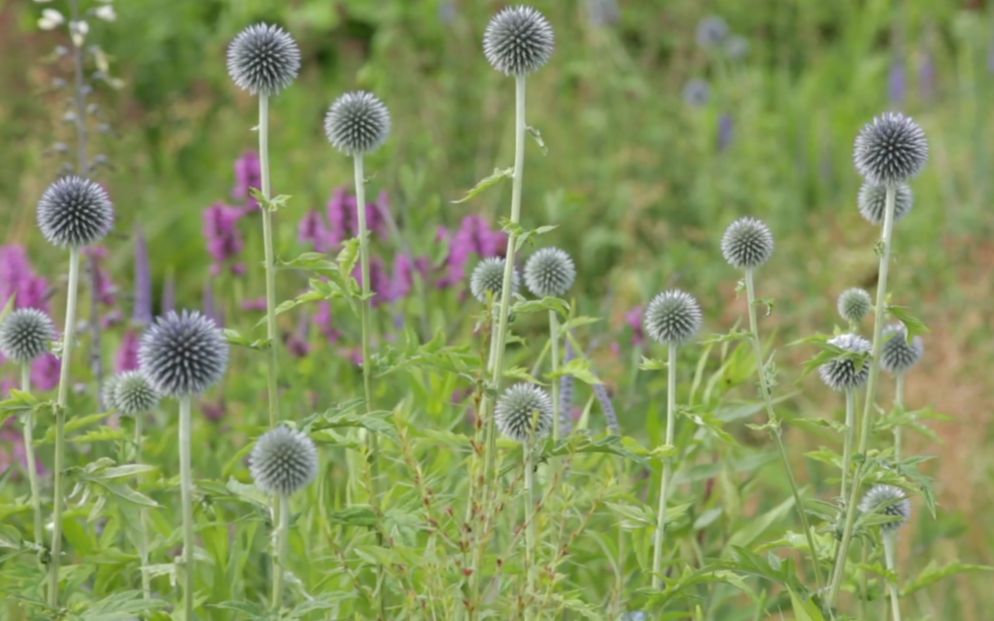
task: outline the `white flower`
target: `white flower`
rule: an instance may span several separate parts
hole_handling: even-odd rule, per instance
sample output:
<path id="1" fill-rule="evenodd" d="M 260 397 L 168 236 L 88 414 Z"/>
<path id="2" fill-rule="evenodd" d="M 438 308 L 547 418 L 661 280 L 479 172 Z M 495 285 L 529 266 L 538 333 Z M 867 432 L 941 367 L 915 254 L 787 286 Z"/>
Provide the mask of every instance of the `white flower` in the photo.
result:
<path id="1" fill-rule="evenodd" d="M 69 24 L 72 42 L 77 47 L 82 47 L 82 46 L 89 31 L 88 23 L 84 21 L 74 21 Z"/>
<path id="2" fill-rule="evenodd" d="M 43 30 L 52 30 L 65 22 L 64 18 L 60 12 L 54 9 L 43 9 L 41 18 L 39 18 L 38 23 L 39 28 Z"/>
<path id="3" fill-rule="evenodd" d="M 97 8 L 94 12 L 95 16 L 99 19 L 110 22 L 115 21 L 117 16 L 113 5 L 107 4 Z"/>

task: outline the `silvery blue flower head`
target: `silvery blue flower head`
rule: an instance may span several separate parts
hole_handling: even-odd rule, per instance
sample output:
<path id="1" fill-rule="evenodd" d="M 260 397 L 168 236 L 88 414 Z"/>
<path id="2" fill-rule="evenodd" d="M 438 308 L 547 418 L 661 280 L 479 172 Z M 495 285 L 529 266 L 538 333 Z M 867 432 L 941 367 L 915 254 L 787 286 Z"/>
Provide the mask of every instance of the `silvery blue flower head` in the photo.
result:
<path id="1" fill-rule="evenodd" d="M 661 293 L 653 298 L 646 309 L 643 318 L 645 332 L 658 343 L 669 346 L 676 346 L 684 344 L 693 338 L 698 332 L 701 326 L 703 317 L 699 304 L 693 296 L 681 290 L 673 289 Z"/>
<path id="2" fill-rule="evenodd" d="M 536 297 L 545 297 L 549 296 L 560 297 L 567 293 L 572 286 L 576 276 L 576 269 L 572 259 L 565 251 L 555 247 L 546 247 L 535 252 L 526 263 L 524 273 L 526 286 Z"/>
<path id="3" fill-rule="evenodd" d="M 365 91 L 356 91 L 344 94 L 334 101 L 329 108 L 324 121 L 325 134 L 332 146 L 346 155 L 357 156 L 372 152 L 384 144 L 388 137 L 391 129 L 391 119 L 389 111 L 383 102 L 373 94 Z"/>
<path id="4" fill-rule="evenodd" d="M 723 44 L 731 31 L 725 19 L 716 15 L 711 15 L 702 19 L 698 24 L 696 30 L 696 38 L 698 45 L 704 48 L 714 48 Z"/>
<path id="5" fill-rule="evenodd" d="M 859 324 L 872 308 L 873 302 L 869 293 L 863 289 L 859 288 L 851 288 L 846 290 L 838 297 L 837 304 L 837 309 L 841 317 L 852 324 Z"/>
<path id="6" fill-rule="evenodd" d="M 312 440 L 304 433 L 286 426 L 280 426 L 260 436 L 249 457 L 250 471 L 258 488 L 265 492 L 288 497 L 311 482 L 317 474 L 318 464 L 317 450 Z"/>
<path id="7" fill-rule="evenodd" d="M 174 310 L 159 318 L 146 330 L 141 339 L 139 350 L 140 369 L 158 394 L 169 397 L 185 397 L 202 393 L 222 378 L 227 365 L 229 347 L 221 332 L 212 320 L 198 312 L 185 310 L 178 314 Z"/>
<path id="8" fill-rule="evenodd" d="M 489 257 L 479 262 L 472 272 L 470 280 L 470 288 L 473 296 L 482 303 L 486 303 L 488 294 L 495 300 L 502 294 L 505 263 L 504 257 Z M 512 272 L 512 281 L 511 294 L 516 293 L 520 285 L 520 278 L 518 272 L 515 268 Z"/>
<path id="9" fill-rule="evenodd" d="M 882 335 L 883 341 L 880 357 L 880 364 L 882 369 L 894 375 L 899 375 L 905 373 L 918 363 L 925 351 L 921 337 L 916 336 L 909 341 L 906 328 L 901 322 L 885 327 Z"/>
<path id="10" fill-rule="evenodd" d="M 879 225 L 884 221 L 886 205 L 886 185 L 879 185 L 864 181 L 859 191 L 857 201 L 859 212 L 863 218 L 872 224 Z M 897 222 L 910 212 L 913 206 L 913 194 L 910 186 L 904 183 L 898 183 L 895 187 L 894 221 Z"/>
<path id="11" fill-rule="evenodd" d="M 868 491 L 859 504 L 859 508 L 862 513 L 867 515 L 875 513 L 884 515 L 889 517 L 891 521 L 880 525 L 884 531 L 895 531 L 910 520 L 911 504 L 905 491 L 898 487 L 891 485 L 876 485 Z"/>
<path id="12" fill-rule="evenodd" d="M 879 185 L 900 183 L 918 174 L 928 160 L 928 143 L 924 132 L 914 120 L 900 113 L 888 112 L 877 117 L 865 125 L 855 140 L 854 155 L 854 163 L 859 173 L 872 183 Z"/>
<path id="13" fill-rule="evenodd" d="M 78 248 L 98 242 L 110 231 L 114 221 L 114 211 L 108 196 L 104 189 L 93 181 L 76 176 L 68 176 L 55 181 L 44 193 L 37 206 L 37 220 L 42 233 L 46 240 L 56 246 Z"/>
<path id="14" fill-rule="evenodd" d="M 699 78 L 693 78 L 686 83 L 682 91 L 682 97 L 685 103 L 693 107 L 703 107 L 710 101 L 710 87 L 707 81 Z"/>
<path id="15" fill-rule="evenodd" d="M 494 68 L 506 75 L 523 76 L 536 71 L 547 63 L 553 52 L 555 44 L 553 30 L 547 19 L 538 11 L 528 6 L 517 6 L 504 8 L 489 21 L 484 34 L 483 47 L 486 58 Z"/>
<path id="16" fill-rule="evenodd" d="M 27 364 L 49 351 L 51 342 L 56 337 L 55 328 L 50 318 L 42 311 L 31 308 L 23 308 L 12 311 L 0 324 L 0 354 L 9 359 L 19 364 Z"/>
<path id="17" fill-rule="evenodd" d="M 114 394 L 113 402 L 115 407 L 123 414 L 133 416 L 151 411 L 158 405 L 160 397 L 144 374 L 137 370 L 133 370 L 122 373 L 115 378 L 113 394 Z"/>
<path id="18" fill-rule="evenodd" d="M 829 340 L 829 344 L 840 349 L 845 353 L 819 366 L 819 374 L 823 382 L 833 390 L 841 392 L 858 389 L 864 385 L 868 379 L 870 363 L 868 359 L 864 359 L 871 349 L 870 342 L 856 334 L 841 334 Z"/>
<path id="19" fill-rule="evenodd" d="M 547 392 L 536 386 L 525 383 L 518 383 L 506 389 L 497 402 L 495 413 L 495 422 L 497 427 L 505 436 L 524 443 L 531 438 L 541 439 L 545 437 L 552 428 L 552 402 Z"/>
<path id="20" fill-rule="evenodd" d="M 227 67 L 229 75 L 238 87 L 254 95 L 274 96 L 280 93 L 292 83 L 297 76 L 301 62 L 301 55 L 297 43 L 288 33 L 278 26 L 262 23 L 249 26 L 237 35 L 230 44 L 227 51 Z"/>
<path id="21" fill-rule="evenodd" d="M 760 266 L 768 261 L 774 251 L 774 238 L 768 226 L 760 220 L 750 217 L 742 217 L 731 223 L 726 230 L 721 241 L 721 251 L 727 263 L 738 269 L 752 269 Z"/>
<path id="22" fill-rule="evenodd" d="M 120 379 L 120 375 L 112 375 L 104 380 L 100 395 L 103 406 L 107 411 L 116 411 L 119 409 L 116 397 L 116 391 L 118 383 Z"/>

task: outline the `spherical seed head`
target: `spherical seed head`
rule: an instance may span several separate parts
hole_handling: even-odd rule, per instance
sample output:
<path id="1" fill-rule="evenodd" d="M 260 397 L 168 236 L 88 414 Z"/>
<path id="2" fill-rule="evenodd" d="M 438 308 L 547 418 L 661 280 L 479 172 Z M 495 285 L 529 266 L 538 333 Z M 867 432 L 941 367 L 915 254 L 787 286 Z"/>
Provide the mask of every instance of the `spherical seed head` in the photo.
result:
<path id="1" fill-rule="evenodd" d="M 114 391 L 114 404 L 121 413 L 127 415 L 136 415 L 151 411 L 158 405 L 160 397 L 144 374 L 137 370 L 125 372 L 117 376 Z"/>
<path id="2" fill-rule="evenodd" d="M 230 43 L 227 52 L 227 67 L 229 75 L 238 87 L 254 95 L 275 96 L 290 85 L 296 78 L 301 64 L 301 55 L 297 43 L 288 33 L 278 26 L 262 23 L 249 26 L 239 33 Z"/>
<path id="3" fill-rule="evenodd" d="M 505 259 L 501 257 L 490 257 L 481 261 L 472 272 L 470 282 L 471 294 L 482 303 L 486 303 L 488 293 L 496 300 L 502 293 L 505 264 Z M 512 293 L 516 293 L 520 285 L 520 278 L 516 268 L 512 273 Z"/>
<path id="4" fill-rule="evenodd" d="M 326 137 L 335 148 L 348 155 L 355 156 L 374 151 L 386 141 L 391 129 L 391 118 L 388 110 L 381 100 L 371 93 L 363 91 L 345 93 L 334 101 L 327 112 L 324 123 Z"/>
<path id="5" fill-rule="evenodd" d="M 669 346 L 676 346 L 684 344 L 696 335 L 702 325 L 702 312 L 696 299 L 691 295 L 681 290 L 673 289 L 661 293 L 653 298 L 646 309 L 643 319 L 645 332 L 658 343 Z"/>
<path id="6" fill-rule="evenodd" d="M 250 455 L 250 471 L 258 488 L 265 492 L 287 496 L 291 495 L 311 482 L 317 474 L 318 464 L 317 450 L 312 440 L 304 433 L 286 426 L 280 426 L 266 433 L 259 438 Z"/>
<path id="7" fill-rule="evenodd" d="M 0 352 L 5 357 L 19 364 L 25 364 L 31 362 L 49 350 L 51 341 L 55 339 L 55 328 L 50 318 L 44 312 L 31 308 L 23 308 L 12 311 L 0 324 Z"/>
<path id="8" fill-rule="evenodd" d="M 696 30 L 696 38 L 699 45 L 705 48 L 711 48 L 716 47 L 725 42 L 729 35 L 730 31 L 729 25 L 724 18 L 716 15 L 710 15 L 701 20 L 698 24 Z"/>
<path id="9" fill-rule="evenodd" d="M 535 295 L 539 297 L 554 296 L 562 296 L 570 289 L 574 282 L 576 275 L 576 270 L 573 260 L 565 251 L 555 247 L 541 248 L 531 256 L 525 266 L 524 275 L 527 288 Z"/>
<path id="10" fill-rule="evenodd" d="M 120 375 L 112 375 L 104 380 L 101 390 L 101 399 L 106 411 L 115 411 L 119 410 L 119 405 L 117 401 L 117 396 L 116 392 L 117 386 L 120 380 Z"/>
<path id="11" fill-rule="evenodd" d="M 229 347 L 222 334 L 211 319 L 196 311 L 183 311 L 180 315 L 171 310 L 166 316 L 160 317 L 146 330 L 141 339 L 139 349 L 139 366 L 155 391 L 164 396 L 173 397 L 183 397 L 202 393 L 221 378 L 226 369 Z"/>
<path id="12" fill-rule="evenodd" d="M 98 242 L 107 234 L 113 225 L 114 217 L 113 207 L 105 190 L 95 182 L 76 176 L 68 176 L 55 181 L 44 193 L 37 206 L 37 221 L 45 239 L 56 246 L 77 248 Z"/>
<path id="13" fill-rule="evenodd" d="M 896 184 L 916 175 L 926 163 L 928 156 L 928 143 L 924 132 L 918 124 L 910 118 L 900 113 L 889 112 L 875 118 L 864 126 L 855 141 L 854 162 L 859 173 L 874 184 Z"/>
<path id="14" fill-rule="evenodd" d="M 917 336 L 908 341 L 906 328 L 902 323 L 886 326 L 883 333 L 883 343 L 880 358 L 881 368 L 891 374 L 898 375 L 905 373 L 915 365 L 922 357 L 924 350 L 922 338 Z"/>
<path id="15" fill-rule="evenodd" d="M 859 211 L 863 218 L 872 224 L 878 225 L 882 223 L 885 217 L 886 199 L 886 185 L 878 185 L 865 180 L 859 191 L 857 200 Z M 898 183 L 895 187 L 894 221 L 897 222 L 910 212 L 913 206 L 913 194 L 910 186 L 904 183 Z"/>
<path id="16" fill-rule="evenodd" d="M 529 6 L 517 6 L 504 8 L 489 21 L 484 34 L 483 47 L 486 58 L 494 68 L 506 75 L 521 76 L 532 73 L 546 64 L 554 51 L 555 43 L 553 30 L 547 19 L 538 11 Z"/>
<path id="17" fill-rule="evenodd" d="M 527 383 L 518 383 L 506 389 L 497 402 L 495 413 L 495 423 L 500 432 L 510 438 L 524 443 L 533 437 L 537 439 L 544 438 L 552 428 L 552 402 L 545 390 Z"/>
<path id="18" fill-rule="evenodd" d="M 744 217 L 736 220 L 729 225 L 722 238 L 721 249 L 726 262 L 738 269 L 752 269 L 760 266 L 769 260 L 774 248 L 774 238 L 769 228 L 763 221 L 750 217 Z"/>
<path id="19" fill-rule="evenodd" d="M 857 325 L 869 313 L 872 308 L 873 303 L 870 294 L 862 288 L 851 288 L 846 290 L 838 297 L 837 304 L 837 309 L 841 317 L 847 321 Z"/>
<path id="20" fill-rule="evenodd" d="M 860 511 L 865 514 L 877 513 L 891 517 L 891 522 L 882 524 L 881 528 L 886 531 L 894 531 L 909 521 L 911 512 L 911 504 L 904 489 L 891 485 L 876 485 L 868 491 L 859 504 Z"/>
<path id="21" fill-rule="evenodd" d="M 868 360 L 854 360 L 848 356 L 840 356 L 823 364 L 819 368 L 819 374 L 823 382 L 833 390 L 841 392 L 858 389 L 866 383 L 869 373 L 870 365 Z M 843 350 L 848 354 L 869 354 L 871 347 L 870 342 L 864 338 L 852 333 L 837 336 L 829 340 L 827 343 Z"/>

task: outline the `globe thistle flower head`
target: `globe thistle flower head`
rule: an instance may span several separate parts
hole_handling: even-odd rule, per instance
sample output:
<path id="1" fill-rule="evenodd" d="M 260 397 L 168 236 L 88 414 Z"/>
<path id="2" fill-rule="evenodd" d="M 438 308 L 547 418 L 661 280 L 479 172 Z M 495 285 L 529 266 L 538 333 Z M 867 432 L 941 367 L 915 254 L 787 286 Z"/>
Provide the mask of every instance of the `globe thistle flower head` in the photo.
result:
<path id="1" fill-rule="evenodd" d="M 870 353 L 871 343 L 859 335 L 849 333 L 839 335 L 829 340 L 829 344 L 844 351 L 846 355 L 841 355 L 819 366 L 819 374 L 823 382 L 833 390 L 841 392 L 858 389 L 864 385 L 868 378 L 870 367 L 868 360 L 854 360 L 850 354 L 862 356 Z"/>
<path id="2" fill-rule="evenodd" d="M 768 261 L 773 252 L 774 246 L 773 236 L 768 226 L 760 220 L 750 217 L 742 217 L 731 223 L 726 230 L 721 241 L 722 254 L 729 265 L 738 269 L 752 269 L 760 266 Z"/>
<path id="3" fill-rule="evenodd" d="M 730 32 L 729 26 L 725 19 L 717 15 L 711 15 L 704 18 L 697 24 L 696 33 L 697 44 L 704 48 L 712 48 L 717 47 L 725 42 Z"/>
<path id="4" fill-rule="evenodd" d="M 885 327 L 883 333 L 883 344 L 881 349 L 880 360 L 881 368 L 891 374 L 898 375 L 905 373 L 918 363 L 924 352 L 923 340 L 918 336 L 908 340 L 905 324 L 897 323 Z"/>
<path id="5" fill-rule="evenodd" d="M 280 93 L 294 81 L 298 74 L 301 62 L 301 53 L 295 40 L 284 30 L 278 26 L 262 23 L 248 26 L 236 36 L 229 45 L 227 52 L 227 67 L 229 75 L 238 87 L 254 95 L 274 96 Z"/>
<path id="6" fill-rule="evenodd" d="M 99 185 L 91 180 L 76 176 L 67 176 L 57 180 L 46 189 L 37 206 L 37 221 L 44 238 L 55 246 L 78 248 L 98 242 L 107 234 L 113 225 L 114 217 L 113 207 L 105 190 Z"/>
<path id="7" fill-rule="evenodd" d="M 50 342 L 56 337 L 55 329 L 51 320 L 44 312 L 31 308 L 23 308 L 12 311 L 0 324 L 0 354 L 13 361 L 20 364 L 28 364 L 50 350 Z"/>
<path id="8" fill-rule="evenodd" d="M 119 405 L 116 399 L 117 395 L 116 392 L 117 386 L 120 380 L 120 375 L 112 375 L 105 379 L 101 388 L 100 395 L 105 411 L 119 411 Z"/>
<path id="9" fill-rule="evenodd" d="M 486 58 L 495 69 L 508 76 L 522 76 L 532 73 L 546 64 L 551 56 L 555 46 L 554 33 L 547 19 L 536 9 L 526 6 L 517 6 L 504 8 L 489 21 L 484 34 L 483 47 Z"/>
<path id="10" fill-rule="evenodd" d="M 114 406 L 123 414 L 133 416 L 151 411 L 159 404 L 160 396 L 154 389 L 147 378 L 138 369 L 121 373 L 115 378 L 114 395 Z"/>
<path id="11" fill-rule="evenodd" d="M 495 299 L 501 295 L 502 291 L 505 266 L 505 259 L 501 257 L 489 257 L 479 262 L 471 274 L 470 287 L 472 295 L 482 303 L 486 303 L 488 294 Z M 512 293 L 516 293 L 520 285 L 520 277 L 516 269 L 512 271 Z"/>
<path id="12" fill-rule="evenodd" d="M 646 309 L 643 318 L 645 332 L 658 343 L 669 346 L 679 346 L 691 340 L 698 332 L 702 323 L 702 314 L 698 301 L 691 295 L 681 290 L 673 289 L 657 294 L 651 301 Z"/>
<path id="13" fill-rule="evenodd" d="M 380 99 L 371 93 L 364 91 L 357 91 L 344 94 L 334 101 L 327 112 L 324 123 L 324 129 L 327 138 L 334 148 L 350 156 L 356 156 L 375 151 L 386 141 L 391 129 L 391 119 L 389 111 Z"/>
<path id="14" fill-rule="evenodd" d="M 265 492 L 288 497 L 308 484 L 317 476 L 318 460 L 317 450 L 312 440 L 302 432 L 282 425 L 260 436 L 251 452 L 249 460 L 251 474 L 258 488 Z"/>
<path id="15" fill-rule="evenodd" d="M 872 308 L 873 302 L 871 296 L 866 290 L 859 288 L 851 288 L 846 290 L 838 297 L 837 304 L 837 309 L 841 317 L 852 324 L 858 324 L 867 316 Z"/>
<path id="16" fill-rule="evenodd" d="M 872 183 L 879 185 L 900 183 L 918 174 L 928 159 L 928 143 L 924 132 L 914 120 L 900 113 L 889 112 L 875 118 L 865 125 L 855 140 L 854 155 L 854 163 L 859 173 Z"/>
<path id="17" fill-rule="evenodd" d="M 183 311 L 179 314 L 173 311 L 155 321 L 142 336 L 139 347 L 139 367 L 155 391 L 164 396 L 173 397 L 183 397 L 202 393 L 221 378 L 227 365 L 229 347 L 213 320 L 196 311 Z"/>
<path id="18" fill-rule="evenodd" d="M 894 531 L 909 521 L 911 512 L 911 504 L 904 489 L 891 485 L 875 485 L 865 495 L 858 506 L 862 513 L 867 515 L 877 513 L 890 517 L 891 521 L 880 525 L 884 531 Z"/>
<path id="19" fill-rule="evenodd" d="M 526 287 L 535 295 L 539 297 L 553 296 L 560 297 L 567 293 L 574 283 L 576 275 L 576 269 L 572 258 L 564 251 L 555 247 L 547 247 L 536 251 L 529 259 L 525 266 L 524 274 Z"/>
<path id="20" fill-rule="evenodd" d="M 859 191 L 857 201 L 859 212 L 865 220 L 875 225 L 879 225 L 883 223 L 885 216 L 887 186 L 875 184 L 865 180 Z M 897 222 L 910 212 L 913 206 L 913 194 L 910 187 L 904 183 L 897 183 L 895 188 L 894 221 Z"/>
<path id="21" fill-rule="evenodd" d="M 510 438 L 524 443 L 532 438 L 539 439 L 544 438 L 552 428 L 552 402 L 546 391 L 536 386 L 525 383 L 518 383 L 506 389 L 497 402 L 495 413 L 495 423 L 500 432 Z"/>
<path id="22" fill-rule="evenodd" d="M 686 83 L 682 91 L 683 101 L 692 107 L 701 107 L 706 106 L 710 99 L 710 86 L 707 81 L 699 78 L 694 78 Z"/>

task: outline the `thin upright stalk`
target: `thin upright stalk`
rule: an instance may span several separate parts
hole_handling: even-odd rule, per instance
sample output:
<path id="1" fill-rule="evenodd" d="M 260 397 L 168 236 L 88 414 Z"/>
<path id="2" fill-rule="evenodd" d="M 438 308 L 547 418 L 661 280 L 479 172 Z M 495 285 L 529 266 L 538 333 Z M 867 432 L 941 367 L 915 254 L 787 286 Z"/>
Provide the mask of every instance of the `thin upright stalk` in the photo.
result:
<path id="1" fill-rule="evenodd" d="M 70 377 L 70 366 L 75 329 L 80 260 L 80 248 L 74 247 L 70 249 L 66 312 L 61 353 L 60 374 L 56 405 L 54 409 L 55 421 L 55 438 L 53 476 L 53 523 L 48 576 L 47 602 L 49 607 L 56 608 L 59 602 L 59 571 L 61 558 L 63 495 L 63 479 L 65 444 L 64 432 Z"/>
<path id="2" fill-rule="evenodd" d="M 559 370 L 559 323 L 558 316 L 554 310 L 549 310 L 549 316 L 551 361 L 551 373 L 552 377 L 551 386 L 551 396 L 553 407 L 553 440 L 557 442 L 560 438 L 561 417 L 560 406 L 560 380 L 556 375 Z"/>
<path id="3" fill-rule="evenodd" d="M 899 373 L 896 378 L 894 405 L 899 414 L 903 415 L 904 409 L 905 373 Z M 900 460 L 902 453 L 902 424 L 899 422 L 893 427 L 894 451 L 896 460 Z"/>
<path id="4" fill-rule="evenodd" d="M 666 455 L 663 459 L 663 469 L 661 474 L 656 527 L 654 535 L 652 577 L 652 586 L 654 590 L 662 589 L 662 564 L 667 502 L 668 487 L 671 471 L 671 459 Z M 668 348 L 667 379 L 667 406 L 665 440 L 665 445 L 668 449 L 673 447 L 675 434 L 675 404 L 677 347 L 671 344 Z"/>
<path id="5" fill-rule="evenodd" d="M 276 320 L 275 268 L 272 212 L 263 204 L 260 208 L 263 234 L 265 281 L 267 340 L 268 342 L 267 381 L 268 415 L 270 427 L 275 427 L 280 418 L 279 413 L 277 378 L 278 364 L 277 360 L 278 346 L 278 338 Z M 259 118 L 258 129 L 261 186 L 260 191 L 267 201 L 271 198 L 268 144 L 268 95 L 260 94 L 259 99 Z"/>
<path id="6" fill-rule="evenodd" d="M 143 599 L 147 600 L 151 599 L 151 577 L 147 570 L 149 557 L 148 546 L 147 517 L 147 510 L 143 505 L 139 511 L 139 553 L 141 565 L 141 578 Z M 141 463 L 143 438 L 142 427 L 143 414 L 134 415 L 134 425 L 135 463 Z"/>
<path id="7" fill-rule="evenodd" d="M 855 435 L 855 390 L 850 389 L 845 392 L 846 403 L 845 428 L 841 474 L 841 479 L 840 498 L 848 498 L 848 492 L 849 474 L 852 469 L 852 451 Z"/>
<path id="8" fill-rule="evenodd" d="M 758 328 L 754 274 L 753 269 L 746 269 L 745 276 L 749 324 L 756 361 L 760 391 L 764 404 L 771 435 L 777 446 L 782 466 L 787 477 L 797 512 L 810 552 L 814 577 L 817 585 L 822 585 L 822 577 L 812 531 L 805 512 L 796 480 L 783 439 L 780 421 L 774 410 L 771 389 L 771 379 L 767 375 Z"/>
<path id="9" fill-rule="evenodd" d="M 526 546 L 525 556 L 526 580 L 524 615 L 526 619 L 532 619 L 532 605 L 531 599 L 535 593 L 535 585 L 537 569 L 536 560 L 535 492 L 533 451 L 534 449 L 532 440 L 523 444 L 524 459 L 525 497 L 525 509 L 524 513 L 526 522 L 525 534 Z"/>
<path id="10" fill-rule="evenodd" d="M 883 534 L 883 542 L 885 554 L 885 562 L 887 570 L 891 572 L 896 572 L 896 549 L 895 551 L 896 538 L 895 533 L 889 532 Z M 899 599 L 899 592 L 895 580 L 887 579 L 887 585 L 891 607 L 892 621 L 902 621 Z"/>
<path id="11" fill-rule="evenodd" d="M 879 255 L 879 267 L 874 314 L 874 324 L 869 373 L 861 422 L 857 454 L 862 455 L 866 453 L 871 433 L 877 379 L 880 371 L 879 359 L 883 341 L 882 332 L 886 309 L 889 261 L 891 253 L 894 220 L 896 188 L 889 183 L 886 189 L 884 222 L 881 237 L 881 249 Z M 857 505 L 857 495 L 860 487 L 861 469 L 857 468 L 854 475 L 846 508 L 846 517 L 841 541 L 838 550 L 826 605 L 831 608 L 836 601 L 845 569 L 845 563 L 852 537 Z"/>
<path id="12" fill-rule="evenodd" d="M 26 466 L 33 511 L 34 541 L 39 546 L 43 546 L 43 527 L 39 489 L 33 441 L 33 411 L 29 409 L 24 413 L 23 428 L 23 434 Z M 30 363 L 21 363 L 21 391 L 30 392 Z"/>
<path id="13" fill-rule="evenodd" d="M 287 544 L 289 529 L 289 498 L 278 494 L 275 499 L 277 510 L 277 519 L 276 530 L 273 537 L 273 561 L 272 610 L 277 611 L 281 610 L 287 551 Z"/>
<path id="14" fill-rule="evenodd" d="M 179 405 L 179 448 L 181 479 L 181 500 L 183 543 L 182 558 L 182 572 L 184 621 L 192 621 L 193 617 L 194 585 L 194 534 L 192 504 L 193 488 L 191 457 L 191 399 L 188 395 L 180 398 Z"/>

